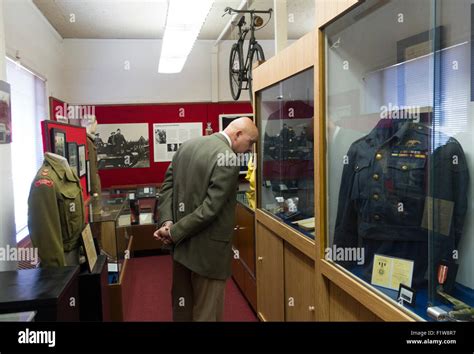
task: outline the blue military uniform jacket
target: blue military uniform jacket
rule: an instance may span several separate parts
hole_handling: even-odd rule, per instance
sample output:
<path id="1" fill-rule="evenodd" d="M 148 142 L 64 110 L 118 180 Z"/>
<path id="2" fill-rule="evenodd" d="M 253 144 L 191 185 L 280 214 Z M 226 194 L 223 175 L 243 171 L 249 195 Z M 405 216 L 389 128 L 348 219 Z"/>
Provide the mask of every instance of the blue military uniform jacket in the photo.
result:
<path id="1" fill-rule="evenodd" d="M 378 254 L 414 260 L 413 286 L 418 286 L 424 283 L 429 263 L 433 272 L 442 259 L 453 260 L 453 251 L 457 246 L 462 234 L 467 207 L 467 190 L 469 182 L 469 176 L 463 149 L 457 140 L 432 131 L 429 127 L 404 120 L 381 120 L 371 133 L 352 144 L 346 157 L 341 183 L 334 237 L 334 244 L 338 247 L 364 247 L 365 253 L 364 278 L 370 279 L 374 254 Z M 428 261 L 428 247 L 432 248 L 431 261 Z M 345 262 L 344 265 L 349 266 L 355 263 Z"/>

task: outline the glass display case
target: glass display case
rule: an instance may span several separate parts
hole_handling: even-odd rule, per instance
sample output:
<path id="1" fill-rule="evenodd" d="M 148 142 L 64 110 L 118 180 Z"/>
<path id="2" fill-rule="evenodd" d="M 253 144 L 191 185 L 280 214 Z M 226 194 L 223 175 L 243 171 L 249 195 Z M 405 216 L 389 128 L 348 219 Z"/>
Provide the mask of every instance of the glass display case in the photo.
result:
<path id="1" fill-rule="evenodd" d="M 108 260 L 109 283 L 116 283 L 119 281 L 120 273 L 125 258 L 130 256 L 127 251 L 130 238 L 127 227 L 131 225 L 131 217 L 129 211 L 129 199 L 125 196 L 114 196 L 103 194 L 100 198 L 92 200 L 89 206 L 89 220 L 91 227 L 92 233 L 99 245 L 100 253 L 106 255 Z"/>
<path id="2" fill-rule="evenodd" d="M 313 143 L 314 91 L 314 70 L 310 68 L 256 93 L 257 104 L 256 109 L 260 140 L 258 147 L 258 160 L 257 177 L 259 186 L 257 207 L 266 211 L 302 233 L 309 238 L 314 238 L 314 148 Z"/>
<path id="3" fill-rule="evenodd" d="M 236 195 L 237 201 L 249 208 L 250 208 L 248 199 L 245 191 L 239 191 Z"/>
<path id="4" fill-rule="evenodd" d="M 474 7 L 472 0 L 373 1 L 368 0 L 325 27 L 326 116 L 328 203 L 328 228 L 326 258 L 338 264 L 363 281 L 362 283 L 407 312 L 427 320 L 450 321 L 474 321 L 474 248 L 472 203 L 474 195 L 471 176 L 474 162 L 473 76 L 470 45 Z"/>

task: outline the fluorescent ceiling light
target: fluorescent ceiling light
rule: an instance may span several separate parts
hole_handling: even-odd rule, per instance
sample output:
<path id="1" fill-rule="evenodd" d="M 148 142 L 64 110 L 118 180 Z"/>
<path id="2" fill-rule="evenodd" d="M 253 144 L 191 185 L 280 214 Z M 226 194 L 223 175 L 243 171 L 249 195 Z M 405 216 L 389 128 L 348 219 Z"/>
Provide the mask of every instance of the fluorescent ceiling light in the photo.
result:
<path id="1" fill-rule="evenodd" d="M 169 0 L 168 12 L 161 53 L 159 68 L 159 73 L 179 73 L 182 69 L 187 58 L 190 53 L 214 1 L 215 0 Z"/>

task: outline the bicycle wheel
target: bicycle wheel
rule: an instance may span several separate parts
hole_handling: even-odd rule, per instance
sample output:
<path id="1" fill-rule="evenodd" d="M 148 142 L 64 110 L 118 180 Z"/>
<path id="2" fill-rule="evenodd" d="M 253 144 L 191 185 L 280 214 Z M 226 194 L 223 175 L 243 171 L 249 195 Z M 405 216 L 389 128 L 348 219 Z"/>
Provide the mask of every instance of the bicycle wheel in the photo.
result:
<path id="1" fill-rule="evenodd" d="M 248 86 L 250 98 L 250 102 L 253 103 L 253 96 L 252 79 L 253 81 L 252 72 L 254 63 L 258 61 L 265 61 L 265 58 L 263 50 L 259 43 L 257 43 L 253 46 L 250 58 L 250 66 L 248 72 Z"/>
<path id="2" fill-rule="evenodd" d="M 238 100 L 240 96 L 242 88 L 242 72 L 241 57 L 238 44 L 234 44 L 231 49 L 229 65 L 229 78 L 231 93 L 234 100 Z"/>

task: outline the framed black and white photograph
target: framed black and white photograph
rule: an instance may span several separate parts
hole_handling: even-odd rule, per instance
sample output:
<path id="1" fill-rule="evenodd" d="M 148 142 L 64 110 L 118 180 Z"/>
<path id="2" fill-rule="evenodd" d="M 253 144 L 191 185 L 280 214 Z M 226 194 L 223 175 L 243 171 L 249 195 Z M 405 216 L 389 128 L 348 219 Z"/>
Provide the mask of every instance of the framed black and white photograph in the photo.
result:
<path id="1" fill-rule="evenodd" d="M 81 177 L 85 175 L 86 173 L 86 154 L 85 145 L 79 145 L 78 148 L 79 169 L 79 177 Z"/>
<path id="2" fill-rule="evenodd" d="M 177 143 L 173 143 L 171 144 L 167 144 L 167 151 L 170 152 L 176 152 L 178 149 L 178 145 Z"/>
<path id="3" fill-rule="evenodd" d="M 67 153 L 66 134 L 64 131 L 59 129 L 54 128 L 52 129 L 51 130 L 51 152 L 52 152 L 58 155 L 62 156 L 67 159 Z"/>
<path id="4" fill-rule="evenodd" d="M 69 164 L 71 168 L 76 174 L 78 177 L 79 175 L 79 170 L 78 151 L 78 147 L 76 143 L 74 142 L 69 142 L 71 143 L 67 143 L 67 151 L 68 157 L 67 157 Z"/>
<path id="5" fill-rule="evenodd" d="M 220 114 L 219 117 L 219 131 L 223 131 L 233 120 L 243 117 L 248 117 L 254 121 L 253 114 L 246 114 L 242 113 L 244 114 Z"/>
<path id="6" fill-rule="evenodd" d="M 91 194 L 91 183 L 90 166 L 90 162 L 88 159 L 86 162 L 86 177 L 87 193 L 90 194 Z"/>
<path id="7" fill-rule="evenodd" d="M 155 131 L 155 135 L 156 143 L 161 144 L 166 144 L 167 141 L 166 136 L 166 130 L 162 129 L 156 129 Z"/>
<path id="8" fill-rule="evenodd" d="M 149 145 L 149 128 L 147 123 L 139 123 L 135 124 L 100 124 L 97 126 L 96 137 L 97 154 L 99 169 L 126 168 L 146 168 L 150 167 Z M 166 142 L 166 134 L 160 139 Z"/>
<path id="9" fill-rule="evenodd" d="M 247 117 L 253 120 L 254 120 L 253 114 L 223 114 L 219 115 L 219 130 L 220 132 L 224 130 L 232 121 L 238 119 L 238 118 Z M 240 167 L 240 174 L 242 175 L 246 175 L 248 170 L 248 162 L 250 158 L 250 154 L 245 154 L 243 157 L 242 163 Z"/>

